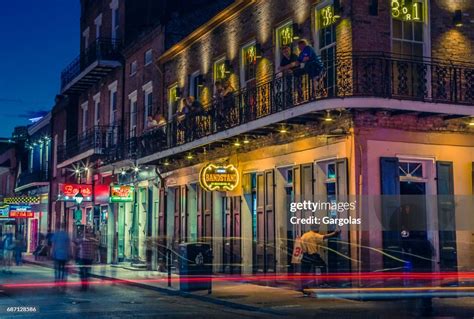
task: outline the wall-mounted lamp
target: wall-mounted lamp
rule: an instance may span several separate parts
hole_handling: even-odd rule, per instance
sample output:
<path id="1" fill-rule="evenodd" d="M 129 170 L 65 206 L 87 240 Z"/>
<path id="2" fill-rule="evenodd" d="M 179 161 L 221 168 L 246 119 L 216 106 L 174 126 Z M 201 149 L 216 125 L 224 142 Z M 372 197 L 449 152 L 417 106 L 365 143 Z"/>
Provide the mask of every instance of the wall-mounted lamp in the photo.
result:
<path id="1" fill-rule="evenodd" d="M 463 25 L 462 12 L 461 10 L 455 10 L 453 18 L 453 25 L 457 27 L 461 27 Z"/>
<path id="2" fill-rule="evenodd" d="M 334 18 L 337 19 L 341 18 L 343 12 L 343 8 L 340 0 L 334 0 L 333 4 L 334 14 Z"/>
<path id="3" fill-rule="evenodd" d="M 225 73 L 228 74 L 232 73 L 233 69 L 233 68 L 232 64 L 230 60 L 226 59 L 224 62 L 225 69 Z"/>
<path id="4" fill-rule="evenodd" d="M 201 74 L 199 75 L 198 75 L 197 79 L 197 83 L 198 87 L 203 87 L 205 85 L 206 81 L 203 75 Z"/>
<path id="5" fill-rule="evenodd" d="M 176 93 L 175 91 L 176 95 L 176 98 L 180 98 L 182 95 L 182 89 L 180 87 L 176 87 Z"/>
<path id="6" fill-rule="evenodd" d="M 294 23 L 292 24 L 293 40 L 299 40 L 301 36 L 301 31 L 300 27 L 298 23 Z"/>
<path id="7" fill-rule="evenodd" d="M 256 43 L 255 46 L 256 57 L 257 59 L 261 59 L 263 57 L 263 53 L 264 51 L 261 44 L 260 43 Z"/>

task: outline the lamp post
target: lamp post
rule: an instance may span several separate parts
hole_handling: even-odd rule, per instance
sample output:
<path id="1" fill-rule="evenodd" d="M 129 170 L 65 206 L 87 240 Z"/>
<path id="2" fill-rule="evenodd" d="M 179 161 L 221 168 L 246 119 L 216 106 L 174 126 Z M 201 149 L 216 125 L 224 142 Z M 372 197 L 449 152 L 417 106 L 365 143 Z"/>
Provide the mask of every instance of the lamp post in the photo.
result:
<path id="1" fill-rule="evenodd" d="M 75 219 L 77 225 L 81 223 L 82 219 L 82 212 L 80 208 L 81 203 L 82 203 L 84 198 L 81 192 L 79 190 L 78 194 L 76 194 L 74 198 L 77 205 L 77 207 L 76 211 L 74 215 L 74 219 Z"/>

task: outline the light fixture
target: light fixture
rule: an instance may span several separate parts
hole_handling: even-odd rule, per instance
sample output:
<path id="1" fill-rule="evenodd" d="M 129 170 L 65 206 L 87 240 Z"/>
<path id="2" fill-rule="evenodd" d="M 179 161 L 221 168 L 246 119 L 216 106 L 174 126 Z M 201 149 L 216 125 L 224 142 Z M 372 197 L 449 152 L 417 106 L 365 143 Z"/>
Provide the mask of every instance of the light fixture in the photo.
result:
<path id="1" fill-rule="evenodd" d="M 126 174 L 125 170 L 122 170 L 121 173 L 122 176 L 126 175 Z"/>
<path id="2" fill-rule="evenodd" d="M 256 59 L 261 59 L 263 57 L 263 53 L 264 51 L 261 44 L 260 43 L 256 43 L 255 46 Z"/>
<path id="3" fill-rule="evenodd" d="M 288 132 L 288 128 L 286 126 L 282 125 L 279 130 L 280 131 L 278 132 L 283 134 Z"/>
<path id="4" fill-rule="evenodd" d="M 470 126 L 474 127 L 474 117 L 471 117 L 469 124 L 469 126 Z"/>
<path id="5" fill-rule="evenodd" d="M 224 62 L 225 70 L 225 74 L 229 74 L 231 73 L 233 68 L 230 60 L 226 59 Z"/>
<path id="6" fill-rule="evenodd" d="M 74 199 L 77 204 L 80 205 L 83 201 L 84 198 L 81 192 L 79 190 L 79 193 L 75 195 Z"/>
<path id="7" fill-rule="evenodd" d="M 80 170 L 76 168 L 75 171 L 76 174 L 79 174 L 80 172 Z"/>
<path id="8" fill-rule="evenodd" d="M 244 144 L 249 144 L 250 143 L 250 139 L 249 141 L 248 137 L 245 137 L 245 139 L 243 141 Z"/>
<path id="9" fill-rule="evenodd" d="M 457 27 L 461 27 L 463 25 L 462 12 L 461 10 L 455 10 L 453 18 L 453 25 Z"/>
<path id="10" fill-rule="evenodd" d="M 165 166 L 169 166 L 170 164 L 168 160 L 165 160 L 163 164 Z"/>
<path id="11" fill-rule="evenodd" d="M 89 169 L 87 166 L 84 168 L 84 172 L 85 170 L 86 172 L 90 170 Z"/>
<path id="12" fill-rule="evenodd" d="M 334 15 L 332 16 L 336 19 L 342 18 L 341 17 L 343 11 L 343 8 L 340 2 L 340 0 L 334 0 L 333 5 Z"/>
<path id="13" fill-rule="evenodd" d="M 193 157 L 192 153 L 187 153 L 189 154 L 185 157 L 189 160 L 193 159 Z"/>
<path id="14" fill-rule="evenodd" d="M 236 140 L 233 145 L 236 147 L 240 147 L 241 145 L 239 141 L 240 140 Z"/>
<path id="15" fill-rule="evenodd" d="M 332 122 L 333 120 L 333 118 L 331 116 L 330 111 L 327 111 L 326 115 L 324 119 L 325 122 Z"/>
<path id="16" fill-rule="evenodd" d="M 135 166 L 133 170 L 135 171 L 133 172 L 138 172 L 139 171 L 139 167 L 137 166 L 136 167 Z"/>
<path id="17" fill-rule="evenodd" d="M 292 24 L 293 40 L 299 40 L 300 38 L 300 34 L 301 32 L 300 27 L 298 23 L 294 23 Z"/>

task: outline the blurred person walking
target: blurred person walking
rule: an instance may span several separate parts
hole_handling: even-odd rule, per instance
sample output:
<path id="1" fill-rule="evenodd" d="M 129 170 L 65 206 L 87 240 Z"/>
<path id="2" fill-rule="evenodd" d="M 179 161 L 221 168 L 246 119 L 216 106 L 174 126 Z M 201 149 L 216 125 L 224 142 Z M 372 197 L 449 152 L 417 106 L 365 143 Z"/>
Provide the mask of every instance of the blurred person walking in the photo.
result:
<path id="1" fill-rule="evenodd" d="M 65 282 L 67 279 L 67 275 L 66 264 L 70 257 L 70 250 L 71 248 L 70 243 L 70 239 L 68 233 L 64 230 L 66 225 L 62 225 L 61 230 L 54 233 L 51 237 L 51 245 L 52 243 L 51 255 L 54 261 L 55 282 Z"/>
<path id="2" fill-rule="evenodd" d="M 24 236 L 20 233 L 16 235 L 14 242 L 14 250 L 15 262 L 16 266 L 20 266 L 22 263 L 22 254 L 25 247 L 25 245 Z"/>
<path id="3" fill-rule="evenodd" d="M 82 291 L 86 291 L 89 286 L 89 279 L 90 275 L 91 267 L 95 258 L 97 244 L 97 240 L 94 235 L 91 229 L 87 228 L 83 236 L 78 238 L 75 242 L 77 246 L 77 255 L 79 263 L 80 268 L 81 288 Z"/>
<path id="4" fill-rule="evenodd" d="M 6 272 L 10 272 L 11 274 L 11 268 L 15 246 L 13 234 L 10 229 L 2 238 L 3 248 L 3 271 Z"/>

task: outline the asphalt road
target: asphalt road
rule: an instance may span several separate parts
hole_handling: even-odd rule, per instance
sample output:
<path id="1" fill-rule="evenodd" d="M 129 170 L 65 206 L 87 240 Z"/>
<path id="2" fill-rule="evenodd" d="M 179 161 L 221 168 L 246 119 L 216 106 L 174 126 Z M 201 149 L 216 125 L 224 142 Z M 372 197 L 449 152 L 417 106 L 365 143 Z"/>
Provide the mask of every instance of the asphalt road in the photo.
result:
<path id="1" fill-rule="evenodd" d="M 270 318 L 269 314 L 241 310 L 213 304 L 189 298 L 165 294 L 150 290 L 124 285 L 95 285 L 88 291 L 84 292 L 80 291 L 79 286 L 70 286 L 63 291 L 57 287 L 32 287 L 4 288 L 2 284 L 41 282 L 51 281 L 53 277 L 52 270 L 42 267 L 24 265 L 13 270 L 13 274 L 7 274 L 0 272 L 0 318 L 150 318 L 237 318 Z M 8 307 L 35 307 L 36 313 L 8 312 Z M 73 283 L 78 281 L 77 276 L 73 275 L 68 280 Z"/>

